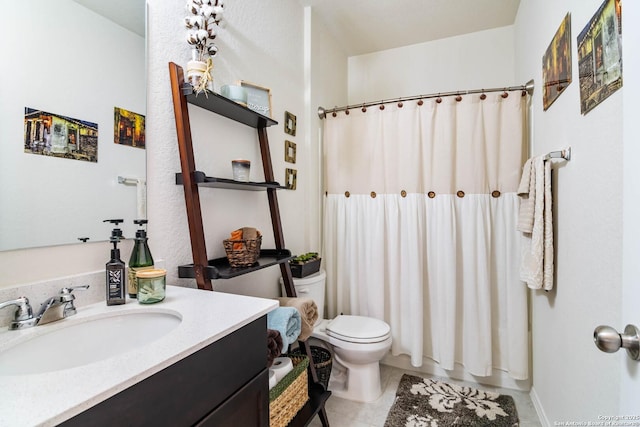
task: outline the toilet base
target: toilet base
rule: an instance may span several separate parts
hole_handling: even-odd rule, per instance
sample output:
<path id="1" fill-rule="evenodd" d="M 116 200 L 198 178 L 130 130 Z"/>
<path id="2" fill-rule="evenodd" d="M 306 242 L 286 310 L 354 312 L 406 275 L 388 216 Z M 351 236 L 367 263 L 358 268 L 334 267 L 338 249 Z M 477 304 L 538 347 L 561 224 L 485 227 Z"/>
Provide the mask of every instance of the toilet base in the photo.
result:
<path id="1" fill-rule="evenodd" d="M 345 363 L 338 355 L 334 353 L 334 364 L 328 388 L 334 396 L 349 400 L 361 402 L 372 402 L 378 399 L 382 395 L 380 380 L 380 373 L 379 362 L 363 364 L 353 364 Z"/>

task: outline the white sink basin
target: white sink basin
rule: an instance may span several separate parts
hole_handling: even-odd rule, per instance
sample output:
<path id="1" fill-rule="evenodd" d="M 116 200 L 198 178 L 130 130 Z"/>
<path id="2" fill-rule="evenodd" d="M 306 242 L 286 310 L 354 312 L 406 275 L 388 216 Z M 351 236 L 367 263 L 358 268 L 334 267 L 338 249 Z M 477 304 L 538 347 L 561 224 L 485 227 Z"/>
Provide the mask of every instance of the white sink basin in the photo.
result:
<path id="1" fill-rule="evenodd" d="M 71 318 L 29 329 L 29 334 L 21 341 L 0 352 L 0 375 L 14 375 L 35 374 L 69 369 L 103 360 L 151 343 L 176 328 L 181 322 L 181 314 L 171 311 L 144 311 L 138 310 L 107 317 L 97 316 L 80 319 L 76 322 Z"/>

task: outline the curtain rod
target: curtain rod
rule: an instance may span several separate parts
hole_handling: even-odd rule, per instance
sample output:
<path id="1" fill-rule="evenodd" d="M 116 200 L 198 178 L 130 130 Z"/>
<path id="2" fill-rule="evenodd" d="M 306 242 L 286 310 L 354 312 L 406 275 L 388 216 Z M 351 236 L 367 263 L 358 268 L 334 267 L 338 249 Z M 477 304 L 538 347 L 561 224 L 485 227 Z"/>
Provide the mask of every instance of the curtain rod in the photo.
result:
<path id="1" fill-rule="evenodd" d="M 530 79 L 525 85 L 497 88 L 481 89 L 435 93 L 424 95 L 397 98 L 386 100 L 356 104 L 339 107 L 335 107 L 330 109 L 326 109 L 322 106 L 318 107 L 318 115 L 320 119 L 326 118 L 326 113 L 335 113 L 341 111 L 345 111 L 354 108 L 364 108 L 377 105 L 381 105 L 390 103 L 416 100 L 455 95 L 465 95 L 479 93 L 521 90 L 525 91 L 530 95 L 532 95 L 534 88 L 534 80 Z"/>

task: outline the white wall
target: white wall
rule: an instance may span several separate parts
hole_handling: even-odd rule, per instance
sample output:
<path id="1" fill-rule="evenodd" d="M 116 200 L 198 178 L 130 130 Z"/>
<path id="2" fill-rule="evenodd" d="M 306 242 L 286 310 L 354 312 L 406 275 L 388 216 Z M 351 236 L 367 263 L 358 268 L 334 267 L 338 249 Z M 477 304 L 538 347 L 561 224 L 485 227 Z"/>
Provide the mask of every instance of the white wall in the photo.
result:
<path id="1" fill-rule="evenodd" d="M 136 207 L 136 189 L 117 183 L 117 175 L 145 177 L 145 150 L 114 144 L 114 106 L 145 114 L 145 39 L 125 29 L 70 0 L 43 2 L 31 0 L 19 2 L 3 2 L 0 15 L 1 65 L 4 74 L 0 82 L 0 128 L 2 132 L 0 182 L 0 250 L 75 242 L 82 236 L 90 237 L 92 241 L 108 239 L 111 227 L 101 222 L 107 218 L 127 218 L 126 235 L 133 235 Z M 96 163 L 24 153 L 24 107 L 29 107 L 96 123 L 99 130 L 98 159 Z M 106 264 L 109 254 L 108 245 L 103 243 L 89 243 L 63 247 L 0 251 L 0 287 L 31 281 L 63 276 L 81 271 L 92 271 Z"/>
<path id="2" fill-rule="evenodd" d="M 597 421 L 597 415 L 617 414 L 619 374 L 619 358 L 605 355 L 597 350 L 591 339 L 595 327 L 599 324 L 620 325 L 622 241 L 622 88 L 585 116 L 580 115 L 576 38 L 601 4 L 601 0 L 522 0 L 515 26 L 516 54 L 516 78 L 521 81 L 534 77 L 536 83 L 532 111 L 533 138 L 531 144 L 532 155 L 539 155 L 571 145 L 573 150 L 571 162 L 558 164 L 554 171 L 554 204 L 556 247 L 556 288 L 550 293 L 539 292 L 532 294 L 533 348 L 533 396 L 546 422 L 575 421 Z M 573 81 L 545 113 L 541 107 L 542 56 L 567 12 L 571 12 L 571 32 Z M 628 27 L 624 27 L 623 47 L 626 41 Z"/>
<path id="3" fill-rule="evenodd" d="M 304 8 L 293 0 L 266 3 L 258 0 L 226 2 L 225 7 L 226 27 L 220 30 L 217 40 L 219 54 L 214 60 L 214 78 L 216 87 L 242 79 L 270 88 L 272 92 L 273 117 L 280 124 L 267 129 L 276 180 L 284 182 L 286 166 L 298 170 L 298 190 L 278 192 L 286 246 L 295 253 L 317 249 L 318 237 L 307 230 L 317 229 L 317 218 L 307 214 L 319 211 L 319 200 L 306 194 L 317 189 L 317 144 L 309 139 L 309 101 L 305 93 L 304 26 Z M 167 63 L 171 60 L 183 66 L 190 57 L 188 45 L 184 41 L 181 17 L 185 14 L 183 3 L 167 0 L 150 0 L 149 5 L 149 40 L 152 47 L 149 54 L 148 140 L 156 142 L 148 147 L 149 210 L 151 245 L 154 255 L 165 259 L 170 282 L 194 287 L 194 280 L 177 279 L 177 266 L 192 261 L 182 188 L 175 185 L 174 174 L 180 169 Z M 198 168 L 211 176 L 231 177 L 231 159 L 242 157 L 252 161 L 251 179 L 257 181 L 263 178 L 256 131 L 195 107 L 189 108 Z M 263 232 L 263 248 L 274 248 L 274 242 L 266 193 L 210 189 L 200 190 L 209 259 L 224 256 L 222 242 L 232 230 L 244 226 L 255 226 Z M 214 281 L 214 289 L 261 296 L 276 296 L 279 292 L 279 268 L 270 268 L 234 279 Z M 283 120 L 285 110 L 297 115 L 297 134 L 294 138 L 284 133 Z M 297 161 L 295 165 L 284 162 L 284 139 L 297 143 Z"/>
<path id="4" fill-rule="evenodd" d="M 508 26 L 495 29 L 468 34 L 349 58 L 349 104 L 450 91 L 499 87 L 523 84 L 527 81 L 514 80 L 514 45 L 513 28 Z"/>

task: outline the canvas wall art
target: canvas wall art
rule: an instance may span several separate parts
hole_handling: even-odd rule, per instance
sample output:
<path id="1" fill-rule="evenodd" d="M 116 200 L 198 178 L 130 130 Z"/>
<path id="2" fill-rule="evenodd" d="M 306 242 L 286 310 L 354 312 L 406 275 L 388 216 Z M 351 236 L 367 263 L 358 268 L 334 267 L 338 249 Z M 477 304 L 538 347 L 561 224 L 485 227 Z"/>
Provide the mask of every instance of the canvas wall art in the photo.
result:
<path id="1" fill-rule="evenodd" d="M 138 148 L 145 149 L 145 116 L 137 113 L 116 107 L 114 109 L 114 143 Z"/>
<path id="2" fill-rule="evenodd" d="M 621 0 L 605 0 L 596 13 L 577 37 L 579 73 L 581 114 L 585 115 L 622 86 L 622 47 Z"/>
<path id="3" fill-rule="evenodd" d="M 572 81 L 571 54 L 571 15 L 567 13 L 545 53 L 543 57 L 543 105 L 545 112 Z"/>
<path id="4" fill-rule="evenodd" d="M 93 162 L 98 162 L 98 125 L 95 123 L 47 112 L 25 106 L 24 125 L 24 152 L 26 153 Z"/>

